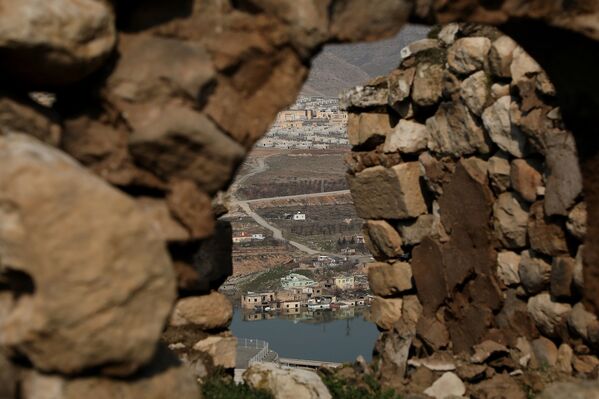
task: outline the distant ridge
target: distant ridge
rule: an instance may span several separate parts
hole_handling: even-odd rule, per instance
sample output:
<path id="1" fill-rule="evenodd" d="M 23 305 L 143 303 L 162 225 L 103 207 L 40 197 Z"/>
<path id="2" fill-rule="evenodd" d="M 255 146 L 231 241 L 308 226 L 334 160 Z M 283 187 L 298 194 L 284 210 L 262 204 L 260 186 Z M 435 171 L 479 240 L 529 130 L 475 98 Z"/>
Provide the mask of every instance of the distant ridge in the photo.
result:
<path id="1" fill-rule="evenodd" d="M 390 39 L 369 43 L 334 45 L 325 46 L 320 55 L 314 59 L 309 77 L 301 91 L 300 96 L 337 97 L 340 92 L 346 89 L 363 83 L 376 76 L 385 75 L 398 66 L 401 60 L 400 55 L 400 50 L 411 42 L 425 38 L 430 28 L 425 26 L 417 25 L 408 25 L 397 35 Z"/>

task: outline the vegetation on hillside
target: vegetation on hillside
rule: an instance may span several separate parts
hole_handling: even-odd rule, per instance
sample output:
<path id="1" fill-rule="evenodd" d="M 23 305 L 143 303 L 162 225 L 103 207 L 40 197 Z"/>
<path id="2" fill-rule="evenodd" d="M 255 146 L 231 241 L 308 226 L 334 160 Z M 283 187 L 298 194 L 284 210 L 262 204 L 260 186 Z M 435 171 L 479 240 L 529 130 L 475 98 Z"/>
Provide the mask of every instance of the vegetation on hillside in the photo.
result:
<path id="1" fill-rule="evenodd" d="M 204 399 L 274 399 L 272 395 L 268 392 L 263 390 L 254 389 L 245 384 L 236 384 L 231 377 L 227 375 L 223 372 L 219 372 L 207 379 L 202 385 L 201 389 Z"/>
<path id="2" fill-rule="evenodd" d="M 257 273 L 255 278 L 250 279 L 241 286 L 241 292 L 254 291 L 267 291 L 281 288 L 280 279 L 290 273 L 298 273 L 310 278 L 314 278 L 313 272 L 306 270 L 296 270 L 292 269 L 288 266 L 283 265 L 275 267 L 263 272 Z"/>
<path id="3" fill-rule="evenodd" d="M 320 375 L 323 381 L 329 390 L 333 398 L 334 399 L 402 399 L 393 389 L 384 389 L 374 377 L 368 374 L 364 374 L 362 384 L 356 384 L 351 381 L 344 380 L 337 375 L 334 374 L 330 375 Z"/>

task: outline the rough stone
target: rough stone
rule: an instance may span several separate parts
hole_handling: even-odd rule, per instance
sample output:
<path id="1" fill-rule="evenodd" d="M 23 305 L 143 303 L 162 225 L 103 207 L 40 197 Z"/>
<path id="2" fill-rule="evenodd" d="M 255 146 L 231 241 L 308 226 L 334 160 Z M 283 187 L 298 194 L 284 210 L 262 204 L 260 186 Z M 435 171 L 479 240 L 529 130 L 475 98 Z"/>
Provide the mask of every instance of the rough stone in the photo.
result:
<path id="1" fill-rule="evenodd" d="M 425 367 L 432 371 L 451 371 L 456 370 L 456 365 L 452 355 L 446 352 L 434 352 L 431 356 L 423 358 L 413 358 L 408 361 L 408 365 L 416 367 Z"/>
<path id="2" fill-rule="evenodd" d="M 527 309 L 527 303 L 519 299 L 515 289 L 510 289 L 505 294 L 505 300 L 502 308 L 495 318 L 497 326 L 503 333 L 507 342 L 511 346 L 515 346 L 521 338 L 532 339 L 538 337 L 538 331 Z"/>
<path id="3" fill-rule="evenodd" d="M 504 192 L 510 188 L 511 180 L 511 167 L 507 154 L 500 152 L 488 159 L 488 169 L 491 186 L 493 188 L 494 192 L 498 194 Z"/>
<path id="4" fill-rule="evenodd" d="M 470 76 L 462 82 L 460 93 L 462 99 L 472 113 L 480 117 L 490 99 L 490 83 L 485 71 L 478 71 Z"/>
<path id="5" fill-rule="evenodd" d="M 507 192 L 499 195 L 498 199 L 493 206 L 493 216 L 495 232 L 502 245 L 508 248 L 521 248 L 527 245 L 527 233 L 528 211 L 527 207 L 519 201 L 519 199 L 513 193 Z"/>
<path id="6" fill-rule="evenodd" d="M 435 351 L 445 348 L 449 345 L 449 333 L 445 325 L 434 317 L 423 316 L 419 318 L 417 325 L 417 335 L 424 343 Z"/>
<path id="7" fill-rule="evenodd" d="M 583 265 L 583 261 L 582 257 L 584 250 L 584 245 L 580 245 L 578 248 L 575 260 L 575 265 L 573 277 L 573 281 L 578 291 L 582 291 L 584 286 Z"/>
<path id="8" fill-rule="evenodd" d="M 489 65 L 491 73 L 495 76 L 502 78 L 507 78 L 511 77 L 511 66 L 513 58 L 513 53 L 517 45 L 509 36 L 502 36 L 492 42 L 489 54 Z"/>
<path id="9" fill-rule="evenodd" d="M 16 366 L 11 363 L 4 355 L 0 353 L 0 398 L 5 399 L 12 399 L 17 398 L 17 392 L 19 380 L 18 376 L 19 372 Z"/>
<path id="10" fill-rule="evenodd" d="M 389 94 L 388 85 L 386 78 L 377 78 L 363 86 L 358 86 L 342 93 L 339 98 L 339 106 L 341 109 L 348 110 L 353 108 L 362 109 L 366 109 L 379 106 L 386 106 Z"/>
<path id="11" fill-rule="evenodd" d="M 439 161 L 428 152 L 423 152 L 418 158 L 423 174 L 424 179 L 427 187 L 431 192 L 437 196 L 440 196 L 443 192 L 443 186 L 448 182 L 450 175 L 455 171 L 455 163 L 445 160 Z"/>
<path id="12" fill-rule="evenodd" d="M 189 239 L 190 236 L 188 231 L 178 221 L 173 218 L 165 201 L 163 200 L 151 197 L 140 197 L 136 199 L 138 207 L 145 213 L 145 215 L 156 235 L 158 237 L 167 242 L 172 241 L 183 241 Z"/>
<path id="13" fill-rule="evenodd" d="M 596 371 L 599 366 L 599 360 L 596 356 L 590 355 L 581 355 L 573 357 L 572 362 L 573 367 L 576 372 L 588 376 L 590 376 L 596 373 Z"/>
<path id="14" fill-rule="evenodd" d="M 250 386 L 254 388 L 267 390 L 273 395 L 275 399 L 332 399 L 331 395 L 318 375 L 312 371 L 301 369 L 284 369 L 272 363 L 255 363 L 243 373 L 243 380 Z"/>
<path id="15" fill-rule="evenodd" d="M 414 68 L 409 68 L 405 69 L 398 69 L 391 72 L 388 77 L 388 103 L 391 107 L 396 108 L 407 100 L 411 94 L 412 86 L 416 69 Z"/>
<path id="16" fill-rule="evenodd" d="M 410 221 L 402 221 L 398 223 L 397 227 L 402 238 L 404 245 L 415 245 L 420 243 L 424 238 L 433 234 L 433 227 L 435 216 L 428 214 L 420 216 L 414 220 Z"/>
<path id="17" fill-rule="evenodd" d="M 51 3 L 37 0 L 31 0 L 15 3 L 8 0 L 3 0 L 0 5 L 3 10 L 0 20 L 0 48 L 7 56 L 2 68 L 4 72 L 23 81 L 30 85 L 64 85 L 79 81 L 99 68 L 112 52 L 116 41 L 115 19 L 110 6 L 106 3 L 92 0 L 77 1 L 71 0 L 63 0 Z"/>
<path id="18" fill-rule="evenodd" d="M 58 146 L 62 136 L 62 129 L 59 123 L 58 116 L 50 110 L 37 104 L 33 101 L 22 99 L 12 98 L 4 94 L 0 98 L 0 134 L 17 133 L 23 133 L 33 136 L 46 143 L 52 146 Z"/>
<path id="19" fill-rule="evenodd" d="M 568 230 L 573 236 L 582 241 L 586 235 L 587 217 L 587 208 L 585 202 L 581 202 L 572 209 L 568 215 L 568 219 L 566 223 L 566 226 Z"/>
<path id="20" fill-rule="evenodd" d="M 382 330 L 391 330 L 396 322 L 402 318 L 402 304 L 403 300 L 400 298 L 387 298 L 375 297 L 370 308 L 370 316 L 377 326 Z"/>
<path id="21" fill-rule="evenodd" d="M 466 388 L 464 384 L 456 374 L 452 372 L 446 372 L 438 379 L 428 388 L 423 392 L 427 395 L 433 397 L 437 399 L 443 399 L 453 396 L 451 395 L 460 397 L 464 395 L 466 391 Z"/>
<path id="22" fill-rule="evenodd" d="M 423 306 L 425 315 L 429 316 L 434 315 L 439 306 L 442 304 L 448 294 L 446 285 L 443 261 L 443 250 L 440 244 L 427 236 L 412 252 L 412 272 L 419 298 Z"/>
<path id="23" fill-rule="evenodd" d="M 418 295 L 405 295 L 401 298 L 403 299 L 402 310 L 402 321 L 405 325 L 410 330 L 412 335 L 416 332 L 416 329 L 418 322 L 422 316 L 423 308 L 417 296 Z"/>
<path id="24" fill-rule="evenodd" d="M 402 240 L 399 234 L 390 224 L 383 220 L 368 220 L 363 227 L 364 236 L 366 240 L 366 244 L 369 250 L 376 259 L 382 260 L 396 258 L 403 254 L 402 245 Z"/>
<path id="25" fill-rule="evenodd" d="M 401 49 L 400 54 L 404 60 L 410 57 L 414 56 L 427 50 L 439 47 L 439 42 L 435 39 L 425 38 L 427 39 L 421 39 L 413 42 Z"/>
<path id="26" fill-rule="evenodd" d="M 443 65 L 434 63 L 424 63 L 424 62 L 417 65 L 413 83 L 411 97 L 413 102 L 418 105 L 424 107 L 431 106 L 437 103 L 441 97 L 442 93 L 443 73 Z"/>
<path id="27" fill-rule="evenodd" d="M 227 327 L 231 321 L 233 312 L 231 303 L 223 294 L 214 291 L 207 295 L 187 297 L 178 300 L 171 316 L 170 325 L 176 327 L 181 326 L 192 325 L 204 330 L 213 330 Z"/>
<path id="28" fill-rule="evenodd" d="M 348 181 L 356 209 L 359 216 L 365 219 L 404 219 L 418 216 L 426 212 L 426 205 L 420 187 L 420 170 L 418 162 L 410 162 L 397 165 L 389 169 L 379 166 L 368 168 L 354 176 L 349 176 Z"/>
<path id="29" fill-rule="evenodd" d="M 539 257 L 534 255 L 528 250 L 522 252 L 522 253 L 519 271 L 519 275 L 522 285 L 528 294 L 534 295 L 542 291 L 547 288 L 551 280 L 552 266 Z"/>
<path id="30" fill-rule="evenodd" d="M 557 370 L 563 373 L 572 374 L 572 360 L 574 352 L 572 348 L 566 343 L 563 343 L 559 346 L 558 351 L 556 365 Z"/>
<path id="31" fill-rule="evenodd" d="M 470 387 L 470 390 L 474 397 L 484 399 L 506 398 L 513 399 L 527 399 L 527 394 L 518 382 L 510 376 L 506 374 L 497 374 L 490 378 Z"/>
<path id="32" fill-rule="evenodd" d="M 488 153 L 489 147 L 484 132 L 465 105 L 459 102 L 444 102 L 439 107 L 435 115 L 426 121 L 429 137 L 428 147 L 432 152 L 444 155 L 451 155 L 455 157 L 471 154 L 475 152 Z"/>
<path id="33" fill-rule="evenodd" d="M 521 256 L 514 252 L 508 251 L 503 251 L 498 253 L 497 258 L 497 274 L 499 278 L 506 286 L 515 285 L 520 283 L 519 268 L 520 266 Z"/>
<path id="34" fill-rule="evenodd" d="M 470 360 L 474 363 L 480 364 L 486 362 L 490 357 L 504 356 L 510 354 L 506 346 L 490 340 L 486 340 L 474 346 L 474 353 L 471 357 Z"/>
<path id="35" fill-rule="evenodd" d="M 150 363 L 146 365 L 136 374 L 125 379 L 81 376 L 68 379 L 58 375 L 42 374 L 36 371 L 29 371 L 24 374 L 21 390 L 21 398 L 26 399 L 79 399 L 85 397 L 92 397 L 96 399 L 112 399 L 116 398 L 129 399 L 161 399 L 171 397 L 186 399 L 197 399 L 200 395 L 197 383 L 189 371 L 188 367 L 184 366 L 173 353 L 161 347 Z"/>
<path id="36" fill-rule="evenodd" d="M 456 40 L 454 44 L 448 49 L 448 66 L 454 71 L 460 74 L 469 74 L 483 68 L 488 54 L 491 47 L 491 42 L 488 38 L 480 37 L 467 37 Z"/>
<path id="37" fill-rule="evenodd" d="M 348 124 L 347 130 L 350 144 L 355 146 L 363 144 L 373 137 L 379 136 L 384 139 L 386 136 L 394 131 L 388 115 L 381 113 L 367 113 L 353 114 L 349 113 Z"/>
<path id="38" fill-rule="evenodd" d="M 566 240 L 564 223 L 560 220 L 555 218 L 547 217 L 544 212 L 543 202 L 535 202 L 530 209 L 530 218 L 528 222 L 528 235 L 530 240 L 531 248 L 546 255 L 555 256 L 568 253 L 568 249 Z"/>
<path id="39" fill-rule="evenodd" d="M 439 30 L 438 39 L 446 46 L 450 46 L 456 41 L 456 37 L 460 30 L 460 25 L 457 23 L 449 23 L 451 24 L 444 25 L 440 31 Z"/>
<path id="40" fill-rule="evenodd" d="M 532 349 L 537 363 L 541 368 L 546 367 L 553 367 L 557 364 L 558 356 L 558 349 L 554 343 L 550 340 L 544 337 L 540 337 L 532 341 Z"/>
<path id="41" fill-rule="evenodd" d="M 412 273 L 410 264 L 406 262 L 397 262 L 391 265 L 387 263 L 372 263 L 367 265 L 369 286 L 374 294 L 383 297 L 390 297 L 412 289 Z"/>
<path id="42" fill-rule="evenodd" d="M 551 279 L 550 292 L 552 296 L 556 298 L 567 299 L 572 296 L 573 278 L 575 266 L 575 260 L 568 256 L 560 256 L 558 257 L 554 257 L 551 269 Z"/>
<path id="43" fill-rule="evenodd" d="M 482 112 L 482 121 L 492 141 L 495 143 L 503 150 L 518 158 L 524 156 L 527 150 L 526 145 L 526 137 L 518 127 L 513 123 L 510 114 L 511 96 L 505 96 L 500 98 Z"/>
<path id="44" fill-rule="evenodd" d="M 560 399 L 564 398 L 575 399 L 591 399 L 599 395 L 599 381 L 578 381 L 576 382 L 556 382 L 546 387 L 538 397 L 538 399 Z"/>
<path id="45" fill-rule="evenodd" d="M 494 100 L 498 100 L 498 99 L 509 95 L 510 93 L 510 86 L 507 84 L 493 83 L 491 86 L 491 96 Z"/>
<path id="46" fill-rule="evenodd" d="M 529 299 L 527 307 L 532 317 L 540 331 L 547 336 L 551 337 L 555 336 L 557 327 L 564 322 L 572 308 L 569 304 L 553 302 L 548 293 L 541 293 Z"/>
<path id="47" fill-rule="evenodd" d="M 415 122 L 403 119 L 401 119 L 391 133 L 387 134 L 384 146 L 384 151 L 389 153 L 398 151 L 401 153 L 406 153 L 408 154 L 421 152 L 426 149 L 428 140 L 428 132 L 425 125 Z"/>
<path id="48" fill-rule="evenodd" d="M 190 180 L 174 180 L 169 186 L 169 191 L 167 195 L 167 204 L 172 213 L 186 228 L 189 232 L 190 238 L 195 239 L 203 239 L 212 235 L 215 227 L 215 219 L 213 214 L 211 198 L 205 193 L 199 190 L 196 184 Z"/>
<path id="49" fill-rule="evenodd" d="M 105 369 L 106 373 L 132 372 L 151 358 L 175 296 L 175 280 L 168 254 L 159 237 L 155 235 L 146 217 L 133 200 L 114 189 L 81 167 L 69 157 L 25 135 L 0 136 L 0 189 L 2 193 L 0 225 L 0 271 L 12 270 L 7 279 L 14 279 L 15 294 L 20 300 L 9 302 L 7 314 L 0 321 L 0 344 L 26 356 L 38 370 L 74 373 L 108 364 L 118 365 L 118 370 Z M 87 241 L 81 237 L 95 237 Z"/>
<path id="50" fill-rule="evenodd" d="M 530 202 L 534 202 L 537 196 L 538 188 L 542 186 L 542 175 L 531 161 L 523 159 L 514 159 L 511 164 L 511 170 L 510 174 L 511 180 L 511 185 L 514 190 L 519 193 L 523 199 Z"/>
<path id="51" fill-rule="evenodd" d="M 193 349 L 207 353 L 211 356 L 214 365 L 226 368 L 235 368 L 237 339 L 232 336 L 209 336 L 197 342 L 193 347 Z"/>
<path id="52" fill-rule="evenodd" d="M 588 341 L 590 337 L 590 328 L 593 324 L 597 324 L 597 317 L 593 314 L 587 311 L 582 303 L 578 303 L 574 305 L 571 312 L 568 316 L 568 324 L 571 330 L 575 332 L 579 336 Z"/>
<path id="53" fill-rule="evenodd" d="M 538 63 L 520 47 L 516 47 L 513 51 L 512 55 L 513 59 L 510 68 L 511 75 L 513 83 L 517 84 L 524 79 L 528 78 L 532 75 L 542 72 L 542 70 Z"/>

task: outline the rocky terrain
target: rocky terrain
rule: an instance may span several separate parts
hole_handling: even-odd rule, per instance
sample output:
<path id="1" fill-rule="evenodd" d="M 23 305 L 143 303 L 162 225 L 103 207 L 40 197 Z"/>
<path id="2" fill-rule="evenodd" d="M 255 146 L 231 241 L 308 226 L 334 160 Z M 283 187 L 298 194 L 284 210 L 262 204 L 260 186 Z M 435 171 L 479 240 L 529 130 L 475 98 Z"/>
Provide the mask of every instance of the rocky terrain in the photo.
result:
<path id="1" fill-rule="evenodd" d="M 235 339 L 228 331 L 232 305 L 216 290 L 231 272 L 231 228 L 215 218 L 227 210 L 214 197 L 227 187 L 248 150 L 266 131 L 278 112 L 293 103 L 307 76 L 311 59 L 326 44 L 390 38 L 407 22 L 446 23 L 457 20 L 503 26 L 544 67 L 553 85 L 520 50 L 512 52 L 511 77 L 484 75 L 499 87 L 480 85 L 493 47 L 503 61 L 511 46 L 483 33 L 471 35 L 477 40 L 453 43 L 446 53 L 452 78 L 438 87 L 439 76 L 445 76 L 444 55 L 435 52 L 416 67 L 410 93 L 411 119 L 403 84 L 390 91 L 385 78 L 358 92 L 347 104 L 360 114 L 352 181 L 358 212 L 369 221 L 369 236 L 386 244 L 374 248 L 379 259 L 395 259 L 402 251 L 411 255 L 412 288 L 382 280 L 380 315 L 395 315 L 379 325 L 388 330 L 378 344 L 380 377 L 400 374 L 406 352 L 421 362 L 437 342 L 458 354 L 468 342 L 502 344 L 511 356 L 476 356 L 497 374 L 512 370 L 514 361 L 526 360 L 527 345 L 518 350 L 518 336 L 531 345 L 529 362 L 554 362 L 539 355 L 556 351 L 566 374 L 570 347 L 572 374 L 593 374 L 596 315 L 599 308 L 599 145 L 595 134 L 598 96 L 599 3 L 550 1 L 306 0 L 212 0 L 136 1 L 92 0 L 18 1 L 0 0 L 0 268 L 0 396 L 8 398 L 199 398 L 199 384 L 218 367 L 233 368 Z M 406 143 L 400 136 L 388 145 L 401 149 L 388 156 L 369 127 L 388 118 L 388 105 L 394 106 L 393 131 L 399 116 L 424 127 L 437 133 L 423 152 L 421 139 Z M 437 234 L 409 247 L 419 237 L 385 239 L 403 219 L 432 214 Z M 587 233 L 584 239 L 582 294 L 576 258 L 582 237 L 580 179 L 573 179 L 574 138 L 578 150 L 588 217 Z M 283 398 L 291 396 L 279 380 L 292 373 L 261 372 L 249 380 Z M 594 383 L 551 385 L 541 397 L 556 398 L 566 390 L 572 398 L 598 388 Z M 425 340 L 416 327 L 424 319 L 449 334 Z M 509 161 L 509 190 L 504 177 L 492 184 L 488 171 L 506 164 L 492 156 Z M 304 397 L 328 396 L 308 377 L 289 377 L 307 386 Z M 494 270 L 496 250 L 516 253 L 501 259 L 509 284 Z M 533 153 L 525 152 L 511 123 L 523 132 Z M 463 392 L 455 376 L 447 375 L 431 393 L 447 382 Z M 416 60 L 423 49 L 414 47 L 405 60 Z M 572 136 L 563 133 L 557 105 Z M 360 199 L 360 187 L 368 187 L 369 202 Z M 406 63 L 397 74 L 410 76 L 411 67 Z M 405 192 L 395 182 L 423 189 Z M 430 166 L 421 180 L 419 163 Z M 477 314 L 482 322 L 465 331 Z M 405 264 L 393 275 L 407 276 Z M 419 265 L 432 266 L 423 278 Z M 426 254 L 443 249 L 433 260 Z M 500 385 L 504 376 L 489 379 Z M 510 123 L 504 119 L 509 104 Z"/>

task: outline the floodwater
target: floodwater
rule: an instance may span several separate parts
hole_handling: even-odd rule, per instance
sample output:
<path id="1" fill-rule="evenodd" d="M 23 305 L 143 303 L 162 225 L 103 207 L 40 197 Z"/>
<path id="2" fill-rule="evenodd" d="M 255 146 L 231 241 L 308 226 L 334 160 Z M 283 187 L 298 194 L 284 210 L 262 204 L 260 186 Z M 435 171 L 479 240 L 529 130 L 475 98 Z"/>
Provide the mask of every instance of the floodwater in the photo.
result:
<path id="1" fill-rule="evenodd" d="M 260 339 L 268 342 L 271 349 L 278 353 L 280 357 L 335 362 L 353 362 L 359 354 L 370 362 L 375 341 L 379 333 L 375 325 L 364 318 L 368 310 L 351 308 L 334 311 L 328 310 L 301 313 L 293 315 L 279 315 L 247 313 L 236 307 L 234 314 L 231 329 L 236 337 L 241 338 Z"/>

